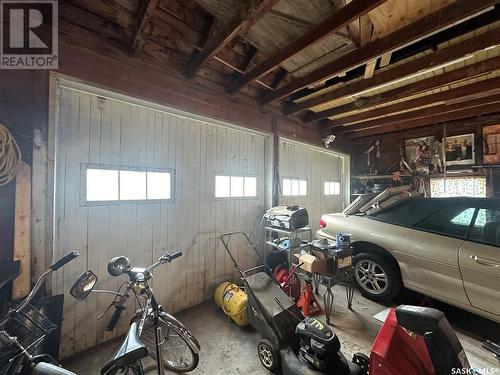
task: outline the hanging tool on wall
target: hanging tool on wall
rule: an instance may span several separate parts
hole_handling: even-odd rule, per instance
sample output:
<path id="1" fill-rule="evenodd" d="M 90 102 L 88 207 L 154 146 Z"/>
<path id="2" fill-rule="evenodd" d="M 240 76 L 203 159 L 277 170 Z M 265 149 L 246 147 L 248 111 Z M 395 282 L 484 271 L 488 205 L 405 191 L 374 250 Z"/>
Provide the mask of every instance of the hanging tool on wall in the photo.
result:
<path id="1" fill-rule="evenodd" d="M 18 165 L 21 160 L 21 153 L 18 145 L 14 138 L 7 127 L 0 123 L 0 187 L 6 185 L 15 178 Z"/>
<path id="2" fill-rule="evenodd" d="M 367 156 L 367 167 L 369 167 L 371 174 L 371 161 L 370 156 L 371 152 L 375 149 L 376 150 L 375 155 L 376 158 L 380 158 L 381 155 L 380 150 L 380 141 L 378 138 L 365 152 L 365 153 Z"/>

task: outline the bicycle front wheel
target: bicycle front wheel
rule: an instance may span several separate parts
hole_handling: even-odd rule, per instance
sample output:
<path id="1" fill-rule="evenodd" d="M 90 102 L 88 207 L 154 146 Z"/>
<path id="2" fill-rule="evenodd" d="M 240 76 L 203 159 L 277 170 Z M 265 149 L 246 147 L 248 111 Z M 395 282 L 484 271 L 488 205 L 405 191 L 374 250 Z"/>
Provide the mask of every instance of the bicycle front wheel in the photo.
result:
<path id="1" fill-rule="evenodd" d="M 180 372 L 188 372 L 193 370 L 197 367 L 199 360 L 199 354 L 194 352 L 188 343 L 184 333 L 174 325 L 168 324 L 161 316 L 158 320 L 158 325 L 161 329 L 161 338 L 159 343 L 164 367 L 170 370 Z M 152 320 L 149 319 L 145 322 L 141 338 L 148 349 L 150 357 L 156 360 L 156 355 L 155 336 L 156 328 Z"/>

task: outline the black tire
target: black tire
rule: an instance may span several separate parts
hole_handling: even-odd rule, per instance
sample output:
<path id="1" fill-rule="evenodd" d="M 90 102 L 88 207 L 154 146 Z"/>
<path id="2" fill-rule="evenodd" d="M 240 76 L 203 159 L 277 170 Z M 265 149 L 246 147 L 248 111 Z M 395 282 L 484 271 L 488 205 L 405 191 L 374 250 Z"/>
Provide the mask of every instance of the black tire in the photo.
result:
<path id="1" fill-rule="evenodd" d="M 402 287 L 402 282 L 399 267 L 389 260 L 377 254 L 369 253 L 359 253 L 354 258 L 354 279 L 362 295 L 365 297 L 378 302 L 387 302 L 392 300 L 400 291 Z M 385 283 L 383 275 L 385 275 Z"/>
<path id="2" fill-rule="evenodd" d="M 274 372 L 278 369 L 280 360 L 279 353 L 267 339 L 262 339 L 258 344 L 257 349 L 257 353 L 260 361 L 263 366 L 270 372 Z"/>

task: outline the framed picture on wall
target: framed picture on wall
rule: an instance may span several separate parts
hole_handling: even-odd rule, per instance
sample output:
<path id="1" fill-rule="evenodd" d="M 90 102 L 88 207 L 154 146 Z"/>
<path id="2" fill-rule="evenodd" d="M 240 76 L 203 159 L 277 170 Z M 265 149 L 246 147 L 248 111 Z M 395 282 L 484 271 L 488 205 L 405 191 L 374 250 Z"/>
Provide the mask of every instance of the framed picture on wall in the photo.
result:
<path id="1" fill-rule="evenodd" d="M 448 137 L 444 138 L 445 152 L 445 158 L 447 166 L 456 165 L 471 165 L 475 163 L 475 150 L 474 133 Z"/>
<path id="2" fill-rule="evenodd" d="M 500 125 L 484 126 L 483 129 L 483 134 L 484 164 L 500 164 Z"/>
<path id="3" fill-rule="evenodd" d="M 434 136 L 427 136 L 429 137 L 424 137 L 408 139 L 405 140 L 405 158 L 407 162 L 411 165 L 415 165 L 417 163 L 425 165 L 428 165 L 430 162 L 432 145 L 435 139 Z"/>

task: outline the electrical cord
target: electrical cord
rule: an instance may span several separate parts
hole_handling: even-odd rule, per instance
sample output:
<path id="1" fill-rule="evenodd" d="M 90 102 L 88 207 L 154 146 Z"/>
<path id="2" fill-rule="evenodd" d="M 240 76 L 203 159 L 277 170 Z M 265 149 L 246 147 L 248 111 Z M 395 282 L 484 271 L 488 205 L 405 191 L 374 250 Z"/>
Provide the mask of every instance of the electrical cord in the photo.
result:
<path id="1" fill-rule="evenodd" d="M 15 178 L 16 174 L 17 167 L 21 159 L 21 153 L 18 145 L 14 138 L 7 127 L 0 123 L 0 187 L 6 185 Z"/>

